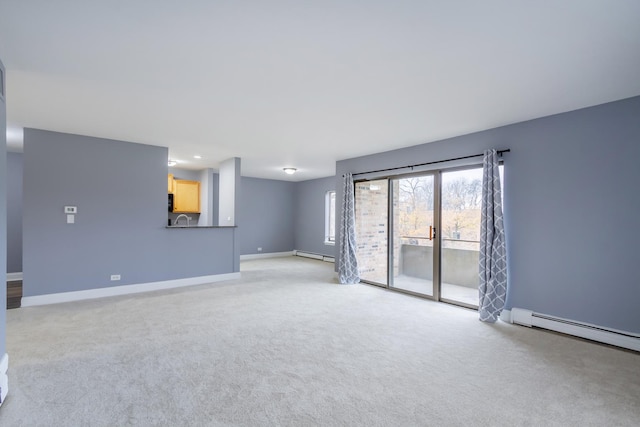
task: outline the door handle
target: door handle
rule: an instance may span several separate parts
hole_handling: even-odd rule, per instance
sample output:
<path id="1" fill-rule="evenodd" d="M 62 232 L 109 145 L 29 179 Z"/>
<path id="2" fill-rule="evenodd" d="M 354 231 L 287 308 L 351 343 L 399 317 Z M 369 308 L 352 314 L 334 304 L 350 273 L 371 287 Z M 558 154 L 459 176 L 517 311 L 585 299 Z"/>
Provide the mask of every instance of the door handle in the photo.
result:
<path id="1" fill-rule="evenodd" d="M 432 226 L 429 226 L 429 239 L 430 241 L 436 238 L 436 228 Z"/>

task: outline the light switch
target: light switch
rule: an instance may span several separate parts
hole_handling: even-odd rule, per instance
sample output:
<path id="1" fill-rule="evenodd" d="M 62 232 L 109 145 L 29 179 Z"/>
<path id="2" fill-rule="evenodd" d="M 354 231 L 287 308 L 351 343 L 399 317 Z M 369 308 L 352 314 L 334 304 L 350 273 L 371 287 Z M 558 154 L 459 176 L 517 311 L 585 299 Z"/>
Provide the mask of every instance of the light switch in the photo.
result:
<path id="1" fill-rule="evenodd" d="M 74 224 L 75 222 L 75 215 L 71 214 L 68 214 L 67 217 L 67 224 Z"/>

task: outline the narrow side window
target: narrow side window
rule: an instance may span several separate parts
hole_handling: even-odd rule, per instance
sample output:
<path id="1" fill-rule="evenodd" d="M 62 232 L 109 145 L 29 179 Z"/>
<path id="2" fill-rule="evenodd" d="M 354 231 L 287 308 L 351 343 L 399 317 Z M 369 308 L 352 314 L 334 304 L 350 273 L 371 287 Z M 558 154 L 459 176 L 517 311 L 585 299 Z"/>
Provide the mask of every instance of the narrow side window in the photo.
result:
<path id="1" fill-rule="evenodd" d="M 328 191 L 325 196 L 325 244 L 335 244 L 335 191 Z"/>

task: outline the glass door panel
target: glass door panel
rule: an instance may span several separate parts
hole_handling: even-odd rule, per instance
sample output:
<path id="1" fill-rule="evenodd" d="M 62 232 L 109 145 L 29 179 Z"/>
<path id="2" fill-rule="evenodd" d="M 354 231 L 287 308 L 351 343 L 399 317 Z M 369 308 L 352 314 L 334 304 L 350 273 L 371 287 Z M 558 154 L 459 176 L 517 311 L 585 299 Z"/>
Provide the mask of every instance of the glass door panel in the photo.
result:
<path id="1" fill-rule="evenodd" d="M 428 296 L 434 296 L 434 277 L 437 282 L 437 274 L 434 276 L 434 245 L 436 236 L 434 209 L 435 205 L 434 188 L 434 175 L 426 175 L 404 178 L 392 179 L 392 224 L 393 229 L 392 236 L 393 245 L 390 258 L 393 268 L 390 287 Z"/>
<path id="2" fill-rule="evenodd" d="M 477 307 L 478 303 L 480 232 L 482 193 L 482 168 L 470 169 L 446 172 L 442 172 L 441 219 L 441 299 Z"/>
<path id="3" fill-rule="evenodd" d="M 388 180 L 381 180 L 356 182 L 354 195 L 355 201 L 356 236 L 357 256 L 361 280 L 371 283 L 387 286 L 388 278 Z"/>

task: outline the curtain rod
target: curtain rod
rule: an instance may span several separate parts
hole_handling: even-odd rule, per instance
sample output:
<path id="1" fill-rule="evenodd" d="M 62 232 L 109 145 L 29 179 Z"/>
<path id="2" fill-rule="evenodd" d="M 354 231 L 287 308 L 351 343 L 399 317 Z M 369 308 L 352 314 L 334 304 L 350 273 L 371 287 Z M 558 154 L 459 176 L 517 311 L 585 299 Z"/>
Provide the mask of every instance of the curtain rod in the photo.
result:
<path id="1" fill-rule="evenodd" d="M 435 164 L 448 162 L 466 159 L 477 157 L 484 156 L 484 154 L 475 154 L 477 155 L 472 155 L 443 160 L 429 162 L 399 167 L 383 169 L 371 171 L 356 173 L 352 174 L 353 176 L 360 175 L 375 173 L 391 171 L 397 170 L 417 167 Z M 503 150 L 497 150 L 497 154 L 500 156 L 506 152 L 510 152 L 510 149 L 505 149 Z M 345 176 L 343 173 L 343 177 Z"/>

